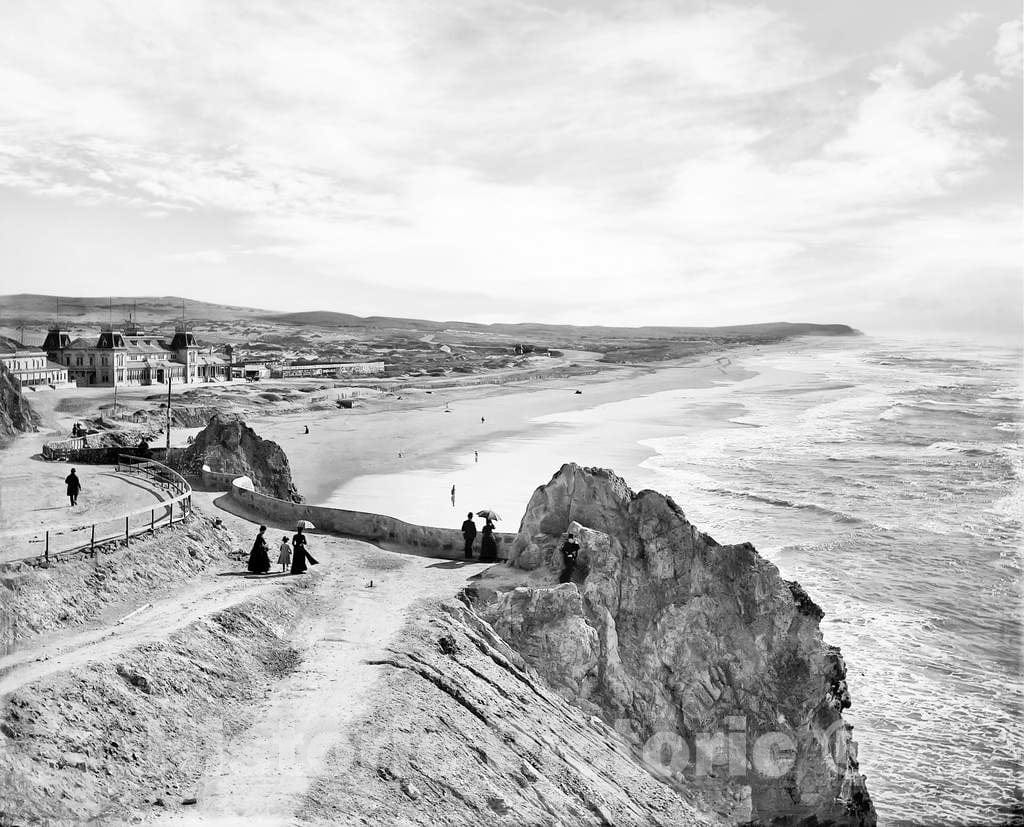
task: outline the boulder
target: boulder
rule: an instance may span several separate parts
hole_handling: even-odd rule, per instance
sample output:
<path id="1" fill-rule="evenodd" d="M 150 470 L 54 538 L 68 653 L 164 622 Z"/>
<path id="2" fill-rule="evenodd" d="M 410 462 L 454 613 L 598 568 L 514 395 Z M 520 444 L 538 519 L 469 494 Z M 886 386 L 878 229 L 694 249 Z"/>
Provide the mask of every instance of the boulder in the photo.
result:
<path id="1" fill-rule="evenodd" d="M 543 574 L 540 586 L 519 587 L 477 607 L 479 612 L 552 686 L 578 706 L 601 717 L 633 742 L 650 770 L 671 784 L 701 788 L 703 795 L 735 821 L 780 824 L 815 823 L 874 825 L 875 813 L 857 762 L 856 746 L 840 713 L 851 704 L 839 649 L 825 645 L 818 625 L 823 612 L 797 583 L 787 582 L 750 544 L 722 545 L 693 526 L 673 500 L 651 490 L 635 493 L 613 472 L 567 464 L 531 497 L 510 555 L 511 564 Z M 581 548 L 572 583 L 556 585 L 564 532 L 573 531 Z"/>
<path id="2" fill-rule="evenodd" d="M 258 493 L 288 501 L 301 502 L 302 498 L 293 481 L 287 455 L 277 443 L 260 438 L 238 415 L 217 412 L 182 455 L 178 463 L 184 473 L 199 476 L 205 464 L 214 472 L 235 474 L 249 477 Z"/>

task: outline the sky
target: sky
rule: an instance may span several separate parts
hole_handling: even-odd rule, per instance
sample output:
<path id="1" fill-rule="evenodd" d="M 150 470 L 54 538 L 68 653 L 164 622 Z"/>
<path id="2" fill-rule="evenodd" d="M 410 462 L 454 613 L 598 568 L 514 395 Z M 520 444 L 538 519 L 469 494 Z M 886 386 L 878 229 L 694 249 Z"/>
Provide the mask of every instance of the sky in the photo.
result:
<path id="1" fill-rule="evenodd" d="M 782 321 L 845 322 L 868 332 L 1022 336 L 1021 6 L 1005 1 L 889 0 L 767 2 L 380 0 L 355 2 L 3 0 L 0 23 L 0 293 L 171 295 L 285 311 L 315 309 L 448 320 L 681 325 Z"/>

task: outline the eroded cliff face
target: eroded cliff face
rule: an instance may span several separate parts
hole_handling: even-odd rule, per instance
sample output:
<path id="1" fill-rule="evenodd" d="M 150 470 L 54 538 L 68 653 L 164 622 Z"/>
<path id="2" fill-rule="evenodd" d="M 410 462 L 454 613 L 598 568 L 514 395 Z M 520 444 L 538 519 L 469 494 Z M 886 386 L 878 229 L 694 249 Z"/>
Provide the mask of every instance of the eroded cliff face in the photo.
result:
<path id="1" fill-rule="evenodd" d="M 799 585 L 782 580 L 775 566 L 761 558 L 750 544 L 723 546 L 693 527 L 673 500 L 650 490 L 635 493 L 613 472 L 567 464 L 531 497 L 509 560 L 516 566 L 536 571 L 530 584 L 478 602 L 479 613 L 555 688 L 579 706 L 609 722 L 633 744 L 650 770 L 672 785 L 699 790 L 715 811 L 738 823 L 874 825 L 876 816 L 857 762 L 856 746 L 840 712 L 850 705 L 840 651 L 824 644 L 818 625 L 822 613 Z M 573 530 L 582 549 L 572 583 L 556 585 L 564 532 Z"/>
<path id="2" fill-rule="evenodd" d="M 19 383 L 5 366 L 0 362 L 0 444 L 4 443 L 20 433 L 36 430 L 38 417 L 22 396 Z"/>
<path id="3" fill-rule="evenodd" d="M 301 502 L 302 498 L 293 481 L 287 455 L 276 442 L 263 439 L 237 415 L 217 413 L 210 419 L 206 428 L 197 435 L 194 443 L 183 452 L 180 464 L 184 472 L 198 475 L 205 463 L 214 471 L 249 476 L 257 492 L 285 500 Z"/>

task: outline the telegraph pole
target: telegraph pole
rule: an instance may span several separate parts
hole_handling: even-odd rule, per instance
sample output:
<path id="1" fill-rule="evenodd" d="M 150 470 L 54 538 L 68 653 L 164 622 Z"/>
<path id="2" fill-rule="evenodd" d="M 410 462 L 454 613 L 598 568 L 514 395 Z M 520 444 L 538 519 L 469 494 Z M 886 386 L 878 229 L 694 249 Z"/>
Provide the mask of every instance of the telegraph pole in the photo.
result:
<path id="1" fill-rule="evenodd" d="M 166 448 L 167 454 L 165 457 L 165 462 L 169 459 L 169 455 L 171 438 L 171 382 L 172 380 L 170 367 L 168 365 L 167 374 L 167 409 L 166 432 Z"/>

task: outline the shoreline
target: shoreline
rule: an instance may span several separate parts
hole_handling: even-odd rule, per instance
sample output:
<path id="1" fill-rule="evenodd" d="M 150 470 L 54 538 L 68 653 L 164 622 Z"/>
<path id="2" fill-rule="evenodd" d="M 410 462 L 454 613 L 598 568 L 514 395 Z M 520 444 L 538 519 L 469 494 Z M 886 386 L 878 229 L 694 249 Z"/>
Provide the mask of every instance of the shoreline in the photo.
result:
<path id="1" fill-rule="evenodd" d="M 753 379 L 759 374 L 742 366 L 743 355 L 754 347 L 728 349 L 730 364 L 722 365 L 720 351 L 694 359 L 648 367 L 611 368 L 594 375 L 466 387 L 430 393 L 425 390 L 407 390 L 402 397 L 367 400 L 360 408 L 282 413 L 251 417 L 248 422 L 261 437 L 278 442 L 289 458 L 295 483 L 308 503 L 383 514 L 425 525 L 450 525 L 464 515 L 467 491 L 474 511 L 484 507 L 513 512 L 566 461 L 609 467 L 628 479 L 657 450 L 643 443 L 680 426 L 671 405 L 693 392 L 708 393 L 697 405 L 701 422 L 718 427 L 741 427 L 728 421 L 738 413 L 715 402 L 715 388 Z M 506 513 L 502 530 L 515 530 L 521 513 Z M 663 416 L 650 417 L 650 406 L 665 408 Z M 450 487 L 457 487 L 456 505 L 450 502 Z M 645 408 L 643 418 L 637 416 L 636 405 Z M 549 450 L 553 443 L 560 444 L 557 455 Z M 774 346 L 790 349 L 792 341 Z M 581 429 L 576 420 L 588 421 Z M 599 421 L 607 413 L 606 425 Z"/>

